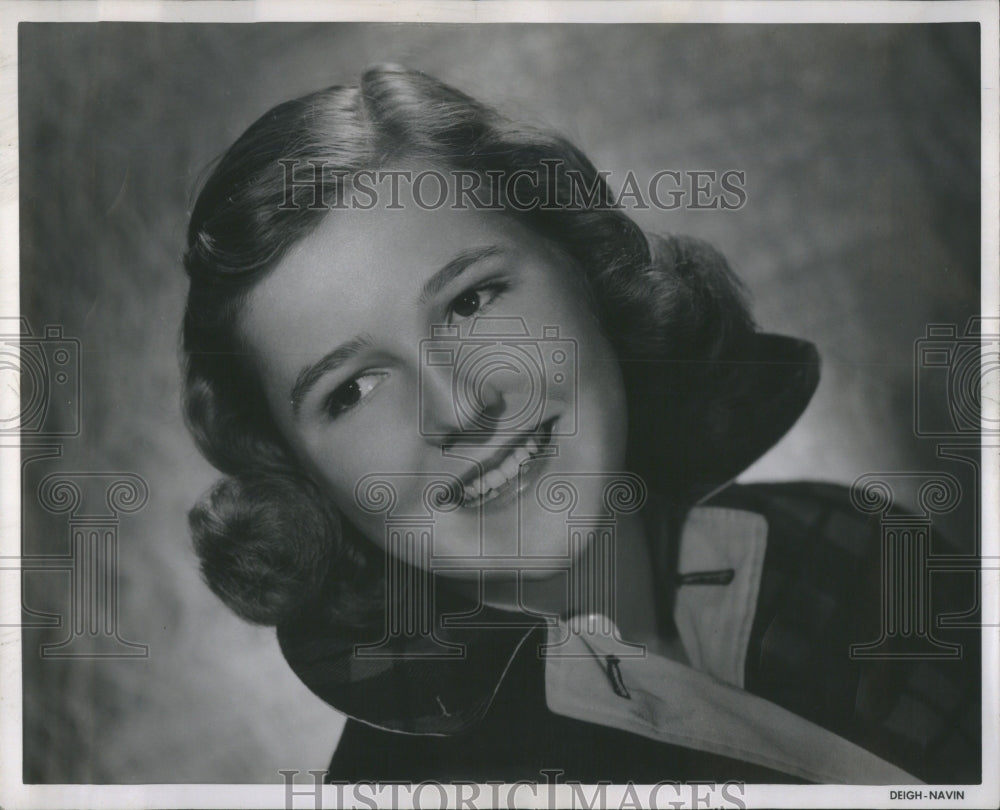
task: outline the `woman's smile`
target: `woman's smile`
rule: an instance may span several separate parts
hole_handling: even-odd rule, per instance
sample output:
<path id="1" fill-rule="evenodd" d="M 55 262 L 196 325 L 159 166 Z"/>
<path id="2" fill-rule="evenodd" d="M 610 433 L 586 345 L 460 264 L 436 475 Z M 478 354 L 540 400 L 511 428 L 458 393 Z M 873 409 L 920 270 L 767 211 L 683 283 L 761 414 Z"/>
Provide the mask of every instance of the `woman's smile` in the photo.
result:
<path id="1" fill-rule="evenodd" d="M 528 490 L 529 485 L 539 479 L 539 471 L 545 466 L 555 418 L 540 426 L 538 430 L 523 437 L 513 439 L 493 452 L 491 456 L 482 460 L 458 478 L 462 489 L 456 496 L 461 497 L 461 508 L 478 508 L 487 504 L 505 505 L 511 501 L 510 495 L 519 496 Z M 455 448 L 445 449 L 446 454 L 459 455 Z"/>

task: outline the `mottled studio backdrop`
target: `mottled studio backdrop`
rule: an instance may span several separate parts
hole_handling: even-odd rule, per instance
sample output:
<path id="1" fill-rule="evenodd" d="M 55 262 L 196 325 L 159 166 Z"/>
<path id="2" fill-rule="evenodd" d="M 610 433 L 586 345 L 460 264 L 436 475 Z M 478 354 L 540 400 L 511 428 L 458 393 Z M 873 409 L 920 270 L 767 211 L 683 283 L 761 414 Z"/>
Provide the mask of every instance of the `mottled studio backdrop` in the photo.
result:
<path id="1" fill-rule="evenodd" d="M 186 510 L 214 478 L 185 433 L 179 412 L 178 331 L 186 285 L 180 262 L 187 215 L 202 171 L 252 120 L 279 101 L 332 83 L 352 83 L 367 63 L 395 60 L 427 71 L 522 118 L 554 125 L 575 140 L 601 169 L 647 177 L 659 170 L 745 170 L 748 203 L 738 211 L 637 212 L 643 226 L 711 239 L 726 252 L 750 286 L 762 327 L 814 339 L 826 362 L 818 395 L 797 428 L 745 477 L 850 480 L 867 471 L 945 469 L 931 441 L 913 437 L 913 348 L 929 323 L 963 324 L 979 308 L 979 99 L 978 26 L 730 26 L 193 25 L 117 24 L 21 24 L 19 35 L 21 306 L 36 335 L 52 324 L 80 342 L 80 435 L 49 443 L 62 455 L 44 459 L 45 449 L 24 450 L 24 553 L 33 557 L 67 554 L 72 520 L 82 525 L 87 503 L 70 513 L 40 506 L 39 484 L 54 471 L 103 486 L 91 473 L 133 473 L 148 485 L 147 503 L 106 530 L 118 532 L 118 635 L 149 650 L 145 657 L 109 660 L 41 657 L 41 646 L 68 638 L 72 579 L 66 567 L 25 573 L 24 690 L 24 778 L 36 782 L 280 782 L 278 768 L 324 768 L 339 735 L 342 719 L 299 684 L 280 656 L 272 631 L 241 624 L 201 584 L 186 530 Z M 966 507 L 948 518 L 962 543 L 972 544 Z M 62 627 L 40 627 L 49 615 L 64 616 Z"/>

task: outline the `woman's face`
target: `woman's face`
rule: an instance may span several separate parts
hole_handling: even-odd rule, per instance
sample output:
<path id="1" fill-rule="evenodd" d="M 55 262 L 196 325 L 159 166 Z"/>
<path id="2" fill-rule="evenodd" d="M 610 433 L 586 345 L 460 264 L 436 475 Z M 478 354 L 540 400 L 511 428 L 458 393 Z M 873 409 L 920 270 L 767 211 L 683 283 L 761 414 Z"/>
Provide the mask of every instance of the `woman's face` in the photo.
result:
<path id="1" fill-rule="evenodd" d="M 617 359 L 586 302 L 580 274 L 568 258 L 543 239 L 504 214 L 482 210 L 423 209 L 404 200 L 402 209 L 336 210 L 300 241 L 251 293 L 240 327 L 253 352 L 276 423 L 300 458 L 343 513 L 373 541 L 386 548 L 387 529 L 432 527 L 433 566 L 459 578 L 491 565 L 542 577 L 568 559 L 566 489 L 535 492 L 562 474 L 576 497 L 573 516 L 603 514 L 602 493 L 613 472 L 623 469 L 626 432 L 624 388 Z M 389 490 L 371 486 L 376 478 L 385 482 L 395 498 L 391 506 L 378 498 Z"/>

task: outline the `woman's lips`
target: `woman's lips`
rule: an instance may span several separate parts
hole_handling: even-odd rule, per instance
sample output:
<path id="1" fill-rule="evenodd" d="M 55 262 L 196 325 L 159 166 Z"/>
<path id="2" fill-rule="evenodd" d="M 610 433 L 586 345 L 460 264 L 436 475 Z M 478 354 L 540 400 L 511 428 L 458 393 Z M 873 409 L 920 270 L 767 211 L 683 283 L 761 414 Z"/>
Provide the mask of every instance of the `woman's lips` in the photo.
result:
<path id="1" fill-rule="evenodd" d="M 537 431 L 503 448 L 489 459 L 461 477 L 461 492 L 454 493 L 461 498 L 461 508 L 475 508 L 492 501 L 515 489 L 519 480 L 523 479 L 525 467 L 548 454 L 543 452 L 548 448 L 556 418 L 552 418 L 539 427 Z"/>

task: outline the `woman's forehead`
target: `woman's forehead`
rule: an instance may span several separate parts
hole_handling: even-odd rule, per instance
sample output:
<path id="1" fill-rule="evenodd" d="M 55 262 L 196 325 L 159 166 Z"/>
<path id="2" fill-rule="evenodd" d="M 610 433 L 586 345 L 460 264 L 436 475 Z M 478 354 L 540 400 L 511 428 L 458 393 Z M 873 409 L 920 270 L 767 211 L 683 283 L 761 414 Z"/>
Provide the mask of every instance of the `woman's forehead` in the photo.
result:
<path id="1" fill-rule="evenodd" d="M 479 252 L 499 263 L 541 248 L 540 240 L 526 228 L 499 212 L 446 208 L 427 210 L 414 205 L 392 210 L 382 206 L 368 210 L 348 209 L 329 212 L 312 232 L 298 242 L 251 292 L 241 320 L 241 330 L 255 352 L 272 368 L 289 354 L 312 350 L 317 340 L 334 346 L 360 333 L 390 333 L 418 315 L 428 280 L 458 256 Z"/>

